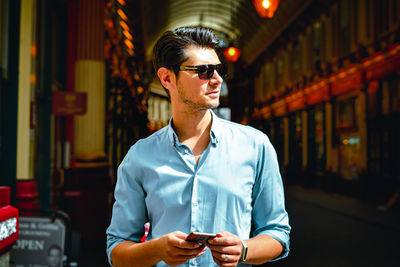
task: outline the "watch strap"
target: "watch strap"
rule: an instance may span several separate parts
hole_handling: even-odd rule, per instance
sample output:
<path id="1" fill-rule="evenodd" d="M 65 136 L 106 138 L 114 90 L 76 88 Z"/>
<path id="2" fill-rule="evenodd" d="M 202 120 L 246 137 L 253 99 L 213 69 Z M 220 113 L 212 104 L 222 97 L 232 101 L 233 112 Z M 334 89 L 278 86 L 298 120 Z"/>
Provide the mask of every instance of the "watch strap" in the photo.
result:
<path id="1" fill-rule="evenodd" d="M 242 252 L 241 259 L 240 257 L 239 263 L 244 263 L 242 262 L 246 261 L 247 258 L 248 248 L 247 244 L 243 241 L 245 240 L 241 240 L 242 244 Z"/>

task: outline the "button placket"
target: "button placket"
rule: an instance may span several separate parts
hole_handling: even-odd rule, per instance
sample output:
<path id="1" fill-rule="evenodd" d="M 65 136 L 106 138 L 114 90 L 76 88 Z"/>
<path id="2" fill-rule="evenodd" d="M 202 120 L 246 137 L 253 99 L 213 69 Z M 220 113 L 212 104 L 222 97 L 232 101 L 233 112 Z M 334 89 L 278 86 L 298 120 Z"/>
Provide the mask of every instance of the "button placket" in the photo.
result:
<path id="1" fill-rule="evenodd" d="M 198 218 L 199 218 L 198 214 L 198 210 L 197 191 L 198 182 L 197 184 L 197 178 L 196 174 L 194 174 L 193 181 L 192 195 L 191 202 L 191 231 L 198 231 L 199 227 L 199 225 Z"/>

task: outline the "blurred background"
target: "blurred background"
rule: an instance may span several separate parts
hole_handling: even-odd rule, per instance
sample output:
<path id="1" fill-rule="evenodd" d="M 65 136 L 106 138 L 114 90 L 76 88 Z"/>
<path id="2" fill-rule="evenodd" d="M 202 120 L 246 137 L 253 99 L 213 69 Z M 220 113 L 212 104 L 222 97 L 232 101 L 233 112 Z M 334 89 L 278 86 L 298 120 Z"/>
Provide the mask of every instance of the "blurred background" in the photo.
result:
<path id="1" fill-rule="evenodd" d="M 258 128 L 268 135 L 277 152 L 286 191 L 287 208 L 293 228 L 291 254 L 287 259 L 264 266 L 398 266 L 400 258 L 398 254 L 400 231 L 399 209 L 400 172 L 400 1 L 394 0 L 151 0 L 0 0 L 0 191 L 0 224 L 7 222 L 19 211 L 19 217 L 61 217 L 65 226 L 64 266 L 108 266 L 105 253 L 105 229 L 109 225 L 117 167 L 131 145 L 166 125 L 171 115 L 170 103 L 156 76 L 151 63 L 151 53 L 154 43 L 164 31 L 182 26 L 200 26 L 212 28 L 221 40 L 221 60 L 228 65 L 228 75 L 221 89 L 221 105 L 215 111 L 223 118 Z M 21 237 L 25 233 L 20 226 L 20 243 L 15 231 L 0 237 L 0 266 L 15 266 L 17 260 L 13 250 L 23 247 Z M 36 249 L 46 250 L 47 244 Z"/>

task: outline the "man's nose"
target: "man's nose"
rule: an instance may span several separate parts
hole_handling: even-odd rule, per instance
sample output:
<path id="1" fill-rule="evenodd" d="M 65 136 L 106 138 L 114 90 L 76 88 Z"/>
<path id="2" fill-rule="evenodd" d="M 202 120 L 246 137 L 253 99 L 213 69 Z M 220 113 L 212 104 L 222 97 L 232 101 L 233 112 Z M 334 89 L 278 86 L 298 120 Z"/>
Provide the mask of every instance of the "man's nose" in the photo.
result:
<path id="1" fill-rule="evenodd" d="M 223 79 L 220 75 L 217 70 L 214 70 L 213 76 L 211 77 L 210 82 L 217 83 L 222 83 Z"/>

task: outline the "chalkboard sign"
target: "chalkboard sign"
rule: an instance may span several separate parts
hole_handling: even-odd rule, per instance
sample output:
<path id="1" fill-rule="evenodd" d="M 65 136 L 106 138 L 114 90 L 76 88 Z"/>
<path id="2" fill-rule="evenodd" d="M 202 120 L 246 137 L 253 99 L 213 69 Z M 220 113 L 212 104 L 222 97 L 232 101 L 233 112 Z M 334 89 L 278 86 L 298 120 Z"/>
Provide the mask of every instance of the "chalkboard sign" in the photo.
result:
<path id="1" fill-rule="evenodd" d="M 63 221 L 59 218 L 43 217 L 26 217 L 20 216 L 19 221 L 19 238 L 10 251 L 10 267 L 59 267 L 63 266 L 64 245 L 65 243 L 66 227 Z"/>

